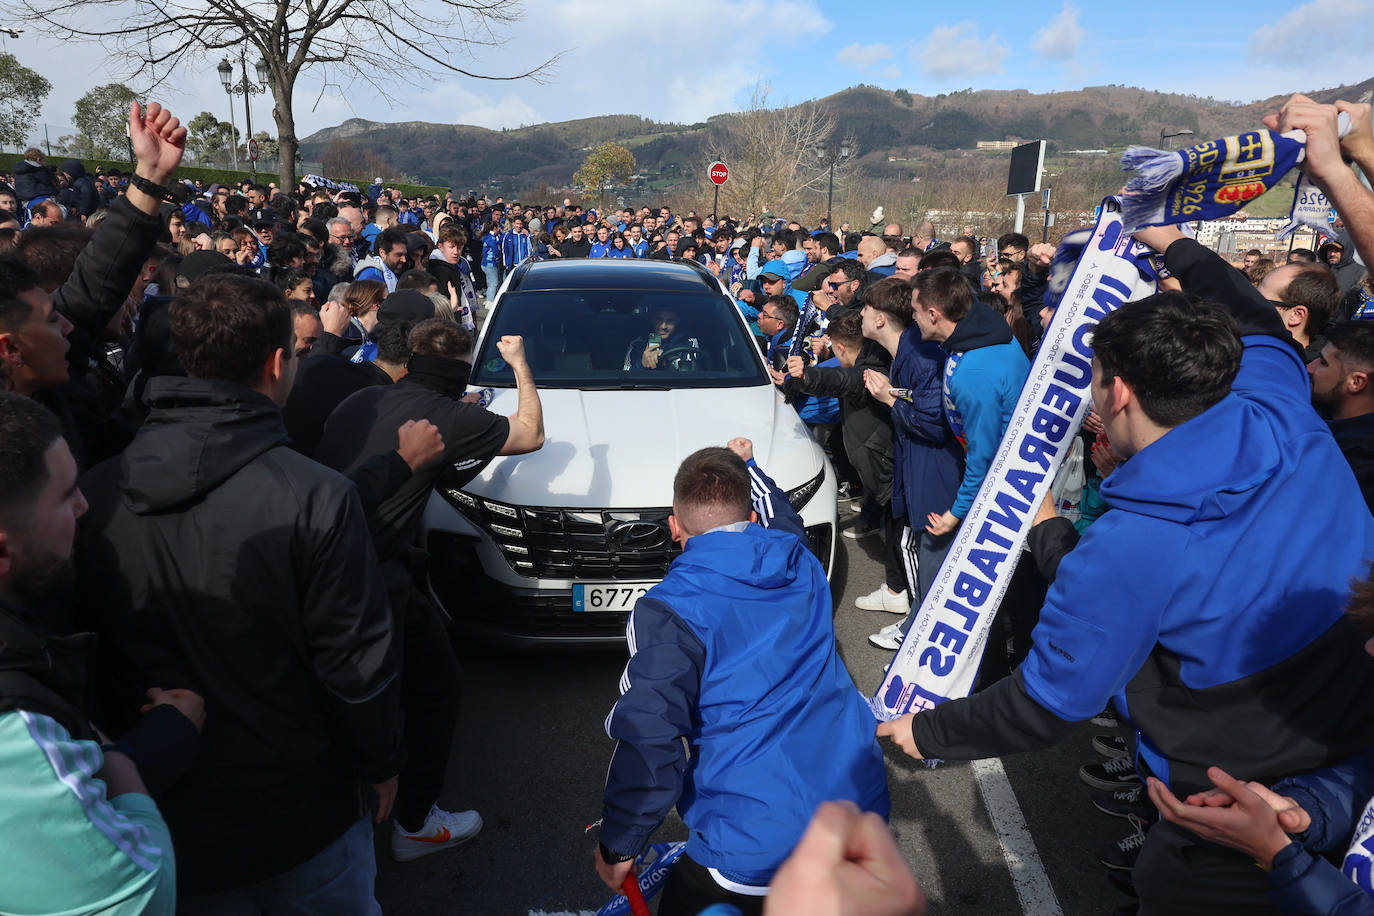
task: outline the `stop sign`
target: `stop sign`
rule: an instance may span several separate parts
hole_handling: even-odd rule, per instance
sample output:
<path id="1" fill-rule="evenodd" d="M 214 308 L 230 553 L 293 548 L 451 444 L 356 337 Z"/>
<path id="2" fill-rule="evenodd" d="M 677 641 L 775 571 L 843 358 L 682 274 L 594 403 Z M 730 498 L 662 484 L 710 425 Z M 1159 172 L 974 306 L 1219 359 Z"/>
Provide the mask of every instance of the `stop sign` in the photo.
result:
<path id="1" fill-rule="evenodd" d="M 711 163 L 708 170 L 708 175 L 711 182 L 718 186 L 725 184 L 728 180 L 729 176 L 729 170 L 725 163 L 718 160 Z"/>

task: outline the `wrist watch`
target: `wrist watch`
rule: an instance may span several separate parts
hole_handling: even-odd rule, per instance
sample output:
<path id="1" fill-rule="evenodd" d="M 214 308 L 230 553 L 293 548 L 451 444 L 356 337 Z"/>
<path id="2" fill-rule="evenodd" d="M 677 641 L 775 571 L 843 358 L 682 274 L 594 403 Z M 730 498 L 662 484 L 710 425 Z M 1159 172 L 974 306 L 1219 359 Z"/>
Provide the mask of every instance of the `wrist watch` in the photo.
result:
<path id="1" fill-rule="evenodd" d="M 167 187 L 155 183 L 151 180 L 134 173 L 130 178 L 130 185 L 156 199 L 170 202 L 173 198 L 171 192 Z"/>

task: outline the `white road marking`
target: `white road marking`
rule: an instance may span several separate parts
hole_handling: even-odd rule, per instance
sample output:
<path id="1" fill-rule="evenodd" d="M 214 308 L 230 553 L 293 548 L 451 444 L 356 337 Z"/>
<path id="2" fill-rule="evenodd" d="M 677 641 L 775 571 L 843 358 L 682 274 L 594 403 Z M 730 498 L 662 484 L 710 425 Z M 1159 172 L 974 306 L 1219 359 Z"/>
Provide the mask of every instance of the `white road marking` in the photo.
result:
<path id="1" fill-rule="evenodd" d="M 995 830 L 1023 912 L 1029 916 L 1062 916 L 1062 911 L 1025 821 L 1023 814 L 1000 759 L 991 758 L 972 762 L 972 768 L 985 806 Z"/>

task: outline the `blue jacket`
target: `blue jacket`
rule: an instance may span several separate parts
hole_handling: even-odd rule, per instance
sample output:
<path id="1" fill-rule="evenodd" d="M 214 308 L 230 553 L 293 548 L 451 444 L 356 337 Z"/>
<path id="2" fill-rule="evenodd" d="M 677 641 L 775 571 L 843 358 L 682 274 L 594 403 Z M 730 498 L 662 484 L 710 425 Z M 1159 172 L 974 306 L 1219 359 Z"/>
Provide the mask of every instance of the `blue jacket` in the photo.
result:
<path id="1" fill-rule="evenodd" d="M 953 503 L 964 471 L 964 452 L 946 424 L 942 392 L 945 353 L 936 343 L 923 341 L 919 327 L 913 323 L 904 332 L 891 364 L 889 377 L 893 387 L 911 389 L 911 400 L 897 398 L 892 407 L 895 458 L 892 491 L 893 517 L 906 518 L 912 529 L 922 529 L 930 512 L 942 513 Z"/>
<path id="2" fill-rule="evenodd" d="M 637 257 L 633 248 L 627 245 L 625 248 L 618 248 L 612 244 L 607 247 L 604 257 L 616 259 L 634 259 Z"/>
<path id="3" fill-rule="evenodd" d="M 959 354 L 957 365 L 948 381 L 948 389 L 962 423 L 967 452 L 963 478 L 950 512 L 960 519 L 966 517 L 981 486 L 1014 410 L 1029 371 L 1029 362 L 1003 317 L 984 304 L 975 302 L 971 311 L 962 319 L 942 346 L 951 354 Z"/>
<path id="4" fill-rule="evenodd" d="M 809 424 L 837 424 L 842 421 L 839 397 L 825 396 L 801 395 L 791 403 L 803 421 Z M 842 366 L 837 356 L 816 364 L 820 367 L 829 368 Z"/>
<path id="5" fill-rule="evenodd" d="M 1276 793 L 1293 798 L 1311 817 L 1311 826 L 1275 857 L 1270 875 L 1269 896 L 1284 914 L 1319 916 L 1374 916 L 1374 882 L 1371 878 L 1370 850 L 1348 854 L 1341 870 L 1321 856 L 1325 854 L 1344 854 L 1374 792 L 1374 751 L 1369 751 L 1329 768 L 1282 780 L 1271 787 Z"/>
<path id="6" fill-rule="evenodd" d="M 500 234 L 493 232 L 482 236 L 482 247 L 481 266 L 490 267 L 498 266 L 501 262 L 501 238 Z"/>
<path id="7" fill-rule="evenodd" d="M 508 269 L 515 267 L 531 256 L 533 252 L 533 245 L 531 237 L 528 233 L 516 234 L 513 230 L 502 234 L 501 241 L 502 264 Z"/>
<path id="8" fill-rule="evenodd" d="M 607 243 L 602 243 L 598 241 L 592 244 L 588 258 L 605 258 L 611 246 Z"/>
<path id="9" fill-rule="evenodd" d="M 1242 325 L 1244 354 L 1230 393 L 1214 406 L 1170 430 L 1120 466 L 1100 487 L 1109 508 L 1064 560 L 1046 599 L 1030 655 L 1021 667 L 1027 695 L 1067 722 L 1087 719 L 1110 698 L 1138 732 L 1137 760 L 1179 792 L 1208 786 L 1204 767 L 1215 763 L 1239 778 L 1266 781 L 1329 765 L 1374 743 L 1374 664 L 1343 615 L 1351 580 L 1365 577 L 1374 551 L 1374 521 L 1327 426 L 1311 407 L 1309 380 L 1300 354 L 1269 304 L 1239 272 L 1190 239 L 1173 243 L 1165 261 L 1186 292 L 1228 304 Z"/>
<path id="10" fill-rule="evenodd" d="M 629 243 L 632 249 L 636 258 L 644 258 L 648 255 L 649 247 L 649 240 L 641 238 L 639 242 Z"/>
<path id="11" fill-rule="evenodd" d="M 754 501 L 761 523 L 740 523 L 692 537 L 664 580 L 639 599 L 626 630 L 631 657 L 621 680 L 622 696 L 606 721 L 607 734 L 618 742 L 608 770 L 600 843 L 620 854 L 637 854 L 675 804 L 690 833 L 686 855 L 745 884 L 766 884 L 797 843 L 819 802 L 844 798 L 886 817 L 889 807 L 884 761 L 874 737 L 873 715 L 838 656 L 831 614 L 831 595 L 822 567 L 808 549 L 802 522 L 781 491 L 751 461 Z"/>

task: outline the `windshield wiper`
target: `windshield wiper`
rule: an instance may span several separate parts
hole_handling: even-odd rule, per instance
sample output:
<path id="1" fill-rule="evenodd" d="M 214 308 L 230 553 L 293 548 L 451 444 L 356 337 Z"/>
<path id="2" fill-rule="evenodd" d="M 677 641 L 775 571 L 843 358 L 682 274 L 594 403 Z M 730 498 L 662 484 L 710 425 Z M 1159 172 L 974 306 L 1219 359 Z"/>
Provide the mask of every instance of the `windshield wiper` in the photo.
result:
<path id="1" fill-rule="evenodd" d="M 602 385 L 596 384 L 577 386 L 578 390 L 585 391 L 635 390 L 658 391 L 666 391 L 673 390 L 671 386 L 659 385 L 624 383 L 626 384 L 606 384 Z"/>

